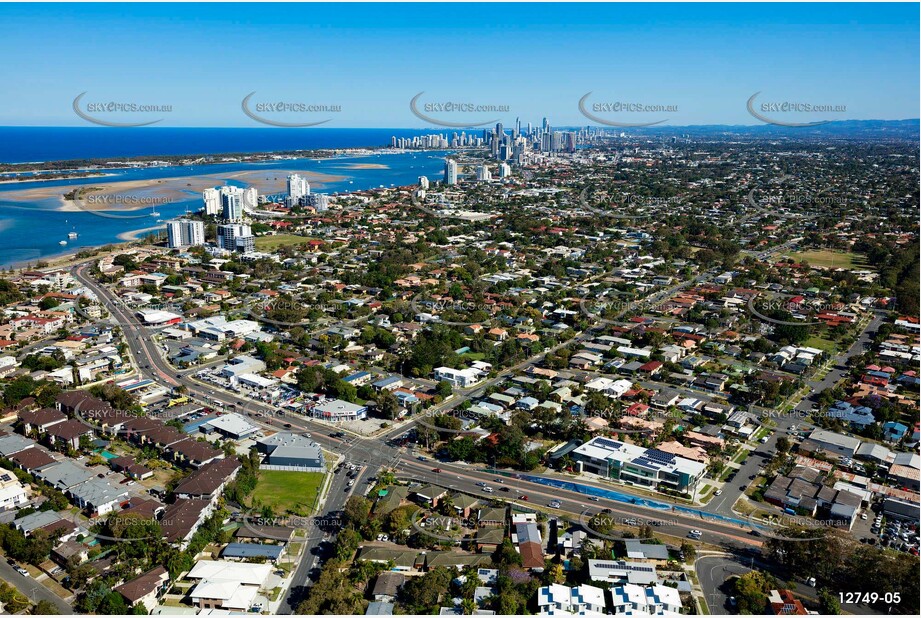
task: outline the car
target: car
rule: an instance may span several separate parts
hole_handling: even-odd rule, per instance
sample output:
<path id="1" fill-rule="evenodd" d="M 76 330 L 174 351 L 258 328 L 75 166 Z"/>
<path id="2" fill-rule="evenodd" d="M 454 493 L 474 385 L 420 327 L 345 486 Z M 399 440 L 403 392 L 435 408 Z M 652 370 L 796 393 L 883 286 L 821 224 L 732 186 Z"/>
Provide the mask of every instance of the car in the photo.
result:
<path id="1" fill-rule="evenodd" d="M 510 489 L 507 487 L 504 486 L 500 488 L 500 491 L 505 492 L 510 492 Z"/>
<path id="2" fill-rule="evenodd" d="M 354 480 L 350 480 L 346 486 L 350 488 L 354 486 Z"/>
<path id="3" fill-rule="evenodd" d="M 600 500 L 599 497 L 595 496 L 589 497 L 590 501 L 597 502 Z"/>
<path id="4" fill-rule="evenodd" d="M 718 496 L 722 494 L 722 490 L 721 489 L 717 489 L 714 493 L 715 496 Z"/>
<path id="5" fill-rule="evenodd" d="M 488 486 L 483 486 L 481 490 L 487 493 L 493 493 L 493 488 Z"/>
<path id="6" fill-rule="evenodd" d="M 15 570 L 21 575 L 25 577 L 31 577 L 29 573 L 26 569 L 17 566 Z"/>
<path id="7" fill-rule="evenodd" d="M 289 423 L 285 423 L 284 426 L 284 428 L 289 429 L 293 426 Z"/>
<path id="8" fill-rule="evenodd" d="M 549 503 L 549 507 L 557 509 L 561 507 L 561 502 L 559 501 L 554 500 Z"/>
<path id="9" fill-rule="evenodd" d="M 691 538 L 698 539 L 702 536 L 702 532 L 701 531 L 696 529 L 692 529 L 688 534 L 688 538 Z"/>
<path id="10" fill-rule="evenodd" d="M 737 603 L 737 599 L 733 596 L 729 596 L 731 597 L 728 597 L 727 601 L 730 607 L 735 607 Z"/>
<path id="11" fill-rule="evenodd" d="M 527 501 L 529 500 L 527 495 L 520 495 L 519 494 L 518 499 L 523 501 Z"/>
<path id="12" fill-rule="evenodd" d="M 422 461 L 422 462 L 426 461 L 426 457 L 422 456 L 418 456 L 417 459 L 418 461 Z"/>
<path id="13" fill-rule="evenodd" d="M 485 482 L 477 482 L 476 485 L 480 487 L 485 487 L 487 486 Z"/>
<path id="14" fill-rule="evenodd" d="M 866 513 L 862 513 L 861 516 L 861 520 L 867 520 L 868 518 L 867 514 Z"/>
<path id="15" fill-rule="evenodd" d="M 441 473 L 442 471 L 443 470 L 439 468 L 435 468 L 431 470 L 433 471 L 431 472 L 436 473 Z"/>

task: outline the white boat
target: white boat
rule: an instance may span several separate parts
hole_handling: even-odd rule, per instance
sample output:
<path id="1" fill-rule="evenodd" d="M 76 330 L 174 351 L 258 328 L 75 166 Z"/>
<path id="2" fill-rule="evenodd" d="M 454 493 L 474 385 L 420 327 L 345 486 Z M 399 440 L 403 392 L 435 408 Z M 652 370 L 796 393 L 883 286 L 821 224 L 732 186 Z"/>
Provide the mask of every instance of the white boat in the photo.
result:
<path id="1" fill-rule="evenodd" d="M 79 236 L 78 235 L 75 231 L 71 231 L 73 232 L 68 233 L 68 238 L 71 239 L 75 239 Z"/>
<path id="2" fill-rule="evenodd" d="M 61 240 L 60 242 L 59 240 L 59 245 L 63 245 L 61 246 L 67 245 L 67 241 L 63 240 Z"/>

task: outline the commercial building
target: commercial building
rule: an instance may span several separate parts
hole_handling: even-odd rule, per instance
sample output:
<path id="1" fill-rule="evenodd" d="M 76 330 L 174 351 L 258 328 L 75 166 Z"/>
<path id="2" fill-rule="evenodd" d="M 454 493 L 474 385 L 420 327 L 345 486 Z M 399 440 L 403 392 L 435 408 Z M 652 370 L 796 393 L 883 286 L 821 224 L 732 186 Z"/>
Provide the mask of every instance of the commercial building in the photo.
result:
<path id="1" fill-rule="evenodd" d="M 222 415 L 209 421 L 202 426 L 202 430 L 206 433 L 214 431 L 225 437 L 235 440 L 240 440 L 249 436 L 257 432 L 260 429 L 238 414 L 232 413 Z"/>
<path id="2" fill-rule="evenodd" d="M 314 417 L 331 421 L 343 421 L 358 420 L 366 418 L 367 414 L 367 407 L 336 399 L 328 399 L 315 405 L 312 410 Z"/>
<path id="3" fill-rule="evenodd" d="M 257 450 L 266 455 L 261 467 L 268 469 L 299 471 L 320 472 L 325 472 L 325 461 L 322 450 L 318 444 L 306 436 L 292 432 L 279 432 L 257 441 Z"/>
<path id="4" fill-rule="evenodd" d="M 694 493 L 699 482 L 706 472 L 706 464 L 690 460 L 656 449 L 649 449 L 602 437 L 597 437 L 570 452 L 571 457 L 581 464 L 582 470 L 630 484 L 657 490 L 661 487 L 690 494 Z"/>

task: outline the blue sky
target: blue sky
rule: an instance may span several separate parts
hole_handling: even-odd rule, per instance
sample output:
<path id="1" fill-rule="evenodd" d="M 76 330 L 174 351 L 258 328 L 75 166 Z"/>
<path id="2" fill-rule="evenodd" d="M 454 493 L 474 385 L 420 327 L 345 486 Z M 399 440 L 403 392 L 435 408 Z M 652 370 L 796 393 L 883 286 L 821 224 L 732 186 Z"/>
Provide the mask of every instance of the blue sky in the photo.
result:
<path id="1" fill-rule="evenodd" d="M 71 108 L 74 97 L 86 91 L 85 101 L 114 101 L 173 106 L 161 126 L 262 126 L 241 113 L 241 99 L 255 90 L 254 101 L 278 101 L 342 106 L 340 113 L 271 117 L 291 120 L 332 118 L 327 127 L 430 127 L 410 113 L 409 100 L 420 91 L 427 92 L 422 102 L 450 101 L 509 106 L 509 113 L 430 116 L 477 121 L 499 117 L 509 126 L 516 116 L 536 122 L 546 115 L 557 126 L 590 124 L 577 108 L 580 97 L 592 90 L 591 102 L 625 101 L 678 107 L 677 113 L 610 115 L 626 122 L 667 119 L 669 124 L 761 124 L 745 110 L 746 99 L 761 90 L 759 101 L 796 101 L 846 106 L 847 111 L 804 120 L 917 118 L 919 105 L 919 6 L 915 4 L 490 4 L 94 4 L 1 4 L 0 77 L 7 93 L 0 101 L 0 125 L 86 126 Z"/>

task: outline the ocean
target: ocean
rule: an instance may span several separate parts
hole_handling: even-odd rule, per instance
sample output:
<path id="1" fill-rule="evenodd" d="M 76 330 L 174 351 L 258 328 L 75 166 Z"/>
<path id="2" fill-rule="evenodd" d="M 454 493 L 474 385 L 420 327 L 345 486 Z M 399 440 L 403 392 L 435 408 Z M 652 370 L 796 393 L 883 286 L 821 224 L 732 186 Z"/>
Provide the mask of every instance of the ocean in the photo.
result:
<path id="1" fill-rule="evenodd" d="M 105 177 L 37 182 L 0 183 L 0 266 L 23 266 L 81 248 L 121 242 L 120 234 L 162 225 L 164 221 L 201 208 L 202 202 L 199 187 L 176 187 L 167 198 L 158 198 L 147 208 L 126 213 L 127 218 L 102 217 L 87 211 L 61 211 L 61 196 L 75 186 L 100 186 L 111 182 L 134 181 L 208 175 L 215 186 L 223 183 L 245 186 L 249 183 L 239 180 L 240 173 L 260 172 L 269 179 L 274 169 L 281 172 L 273 179 L 279 187 L 289 170 L 325 175 L 324 179 L 310 184 L 319 192 L 332 194 L 381 187 L 415 184 L 419 176 L 441 177 L 445 152 L 422 151 L 316 160 L 304 158 L 253 164 L 230 163 L 109 170 Z M 374 147 L 389 145 L 391 135 L 406 136 L 431 132 L 399 133 L 391 130 L 369 129 L 290 130 L 282 129 L 113 129 L 101 128 L 0 128 L 0 159 L 7 161 L 27 161 L 180 154 L 214 154 L 226 152 L 256 152 L 301 149 Z M 136 195 L 153 199 L 158 188 L 130 191 Z M 70 232 L 78 234 L 75 239 L 67 237 Z"/>
<path id="2" fill-rule="evenodd" d="M 92 158 L 233 153 L 341 148 L 378 147 L 389 146 L 392 136 L 411 138 L 415 136 L 435 133 L 448 134 L 450 130 L 305 128 L 301 129 L 269 128 L 170 128 L 147 127 L 119 128 L 95 126 L 91 127 L 0 127 L 0 163 L 25 163 Z"/>

